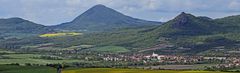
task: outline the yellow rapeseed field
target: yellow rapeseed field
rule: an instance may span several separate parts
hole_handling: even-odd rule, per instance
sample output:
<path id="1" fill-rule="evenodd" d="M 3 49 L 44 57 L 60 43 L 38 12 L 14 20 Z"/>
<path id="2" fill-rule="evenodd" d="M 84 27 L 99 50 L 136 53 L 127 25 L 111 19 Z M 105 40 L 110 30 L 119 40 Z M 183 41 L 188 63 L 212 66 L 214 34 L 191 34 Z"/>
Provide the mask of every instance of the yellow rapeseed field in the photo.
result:
<path id="1" fill-rule="evenodd" d="M 87 69 L 83 69 L 69 70 L 64 70 L 63 73 L 234 73 L 232 72 L 219 72 L 205 71 L 181 71 L 167 70 L 149 70 L 135 69 L 117 69 L 103 68 L 85 68 Z"/>
<path id="2" fill-rule="evenodd" d="M 42 37 L 53 37 L 66 36 L 71 36 L 82 35 L 82 33 L 70 32 L 66 33 L 53 33 L 43 34 L 39 36 Z"/>

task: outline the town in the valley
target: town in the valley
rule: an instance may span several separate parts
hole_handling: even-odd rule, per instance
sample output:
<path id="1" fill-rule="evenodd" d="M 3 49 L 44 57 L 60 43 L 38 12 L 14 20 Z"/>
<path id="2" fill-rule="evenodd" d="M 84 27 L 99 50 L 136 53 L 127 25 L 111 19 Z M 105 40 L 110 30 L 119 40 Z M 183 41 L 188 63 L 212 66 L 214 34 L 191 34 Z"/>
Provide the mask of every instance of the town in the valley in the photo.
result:
<path id="1" fill-rule="evenodd" d="M 210 64 L 205 66 L 207 67 L 205 68 L 212 68 L 210 67 L 217 68 L 226 68 L 239 67 L 240 65 L 240 58 L 238 57 L 234 57 L 210 56 L 203 56 L 185 55 L 164 55 L 158 54 L 153 52 L 152 54 L 130 54 L 132 55 L 126 54 L 97 54 L 97 59 L 93 59 L 92 57 L 85 57 L 83 58 L 87 61 L 91 61 L 95 60 L 109 62 L 117 63 L 122 62 L 128 62 L 134 63 L 136 64 L 130 66 L 138 66 L 138 67 L 142 65 L 143 66 L 153 66 L 170 65 L 184 65 L 182 66 L 189 65 L 195 65 L 206 64 Z M 157 68 L 158 69 L 161 67 Z"/>

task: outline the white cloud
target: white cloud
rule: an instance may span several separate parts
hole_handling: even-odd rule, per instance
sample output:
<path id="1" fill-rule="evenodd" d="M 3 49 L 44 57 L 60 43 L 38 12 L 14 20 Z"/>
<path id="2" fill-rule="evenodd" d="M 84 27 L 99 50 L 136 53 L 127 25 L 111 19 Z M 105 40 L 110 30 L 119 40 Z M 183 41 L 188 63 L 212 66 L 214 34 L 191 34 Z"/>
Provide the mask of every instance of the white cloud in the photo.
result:
<path id="1" fill-rule="evenodd" d="M 103 4 L 107 4 L 113 2 L 115 0 L 96 0 L 96 3 Z"/>
<path id="2" fill-rule="evenodd" d="M 232 1 L 229 3 L 229 8 L 235 10 L 239 10 L 240 8 L 240 2 L 236 0 Z"/>

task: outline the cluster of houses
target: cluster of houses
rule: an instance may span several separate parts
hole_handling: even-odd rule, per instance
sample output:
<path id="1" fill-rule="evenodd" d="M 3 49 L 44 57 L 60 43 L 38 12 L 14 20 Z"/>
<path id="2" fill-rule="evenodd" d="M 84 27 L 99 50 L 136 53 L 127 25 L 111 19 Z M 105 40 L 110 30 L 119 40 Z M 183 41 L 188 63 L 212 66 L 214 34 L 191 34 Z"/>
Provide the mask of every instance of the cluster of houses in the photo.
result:
<path id="1" fill-rule="evenodd" d="M 228 62 L 226 63 L 217 65 L 216 67 L 219 68 L 227 68 L 236 67 L 240 67 L 240 58 L 239 58 L 233 57 L 235 58 L 227 58 L 223 60 Z"/>
<path id="2" fill-rule="evenodd" d="M 202 61 L 204 58 L 200 56 L 183 56 L 167 55 L 161 55 L 154 53 L 150 55 L 144 55 L 140 54 L 129 56 L 122 55 L 116 56 L 114 56 L 108 55 L 102 58 L 105 61 L 122 61 L 137 62 L 142 62 L 146 63 L 151 62 L 166 63 L 190 63 L 194 62 L 193 63 Z"/>
<path id="3" fill-rule="evenodd" d="M 151 55 L 144 56 L 144 58 L 143 59 L 145 63 L 150 62 L 148 61 L 153 61 L 163 63 L 195 63 L 203 61 L 203 57 L 199 56 L 183 56 L 169 55 L 159 55 L 154 53 Z"/>
<path id="4" fill-rule="evenodd" d="M 107 61 L 118 61 L 135 62 L 140 62 L 147 63 L 151 62 L 152 64 L 152 62 L 161 63 L 169 63 L 176 64 L 174 63 L 180 64 L 178 63 L 185 64 L 193 64 L 202 63 L 208 61 L 223 61 L 222 63 L 224 64 L 221 64 L 227 66 L 225 67 L 232 66 L 240 66 L 240 58 L 226 57 L 212 57 L 196 56 L 186 56 L 170 55 L 161 55 L 154 53 L 153 53 L 149 55 L 137 54 L 129 56 L 128 54 L 128 56 L 124 55 L 117 55 L 111 56 L 113 55 L 107 55 L 102 57 L 102 60 Z"/>

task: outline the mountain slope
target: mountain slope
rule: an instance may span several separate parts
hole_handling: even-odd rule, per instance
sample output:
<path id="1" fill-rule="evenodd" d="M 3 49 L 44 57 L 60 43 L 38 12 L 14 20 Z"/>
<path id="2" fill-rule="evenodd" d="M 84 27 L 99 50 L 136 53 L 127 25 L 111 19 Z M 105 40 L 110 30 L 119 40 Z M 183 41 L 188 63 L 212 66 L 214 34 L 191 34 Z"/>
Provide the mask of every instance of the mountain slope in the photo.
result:
<path id="1" fill-rule="evenodd" d="M 190 14 L 184 13 L 182 13 L 174 19 L 167 22 L 159 26 L 151 27 L 140 28 L 132 29 L 122 29 L 118 31 L 109 32 L 92 34 L 86 34 L 82 36 L 77 37 L 73 37 L 76 39 L 76 38 L 80 40 L 76 40 L 77 42 L 81 42 L 81 44 L 101 45 L 113 45 L 129 47 L 144 48 L 153 46 L 163 42 L 158 40 L 164 40 L 162 39 L 168 38 L 172 39 L 173 37 L 173 40 L 167 40 L 170 41 L 176 41 L 175 38 L 181 38 L 181 36 L 195 36 L 208 35 L 212 34 L 217 30 L 215 29 L 211 29 L 214 27 L 218 27 L 214 24 L 213 20 L 206 17 L 197 17 Z M 73 40 L 67 43 L 70 43 L 74 44 Z"/>
<path id="2" fill-rule="evenodd" d="M 4 34 L 37 34 L 46 33 L 52 31 L 49 29 L 47 29 L 47 27 L 42 25 L 31 22 L 32 21 L 25 20 L 21 18 L 11 18 L 7 19 L 0 19 L 0 27 L 1 25 L 0 30 L 1 36 Z"/>
<path id="3" fill-rule="evenodd" d="M 207 35 L 212 34 L 216 32 L 217 32 L 220 27 L 215 24 L 215 23 L 212 19 L 205 17 L 197 17 L 193 15 L 182 12 L 181 14 L 174 18 L 174 19 L 167 22 L 163 24 L 157 29 L 157 32 L 159 32 L 166 35 L 167 36 L 188 36 L 203 35 Z"/>
<path id="4" fill-rule="evenodd" d="M 70 41 L 66 42 L 69 44 L 69 43 L 73 44 L 77 42 L 81 43 L 76 45 L 84 44 L 88 44 L 100 46 L 112 45 L 121 46 L 129 48 L 132 50 L 131 48 L 138 48 L 133 50 L 135 50 L 152 48 L 156 48 L 157 49 L 151 50 L 148 51 L 154 51 L 156 50 L 161 51 L 168 50 L 172 53 L 176 52 L 181 53 L 190 53 L 192 54 L 201 52 L 221 46 L 225 46 L 229 48 L 233 48 L 230 46 L 233 46 L 239 42 L 235 40 L 233 40 L 231 35 L 236 35 L 236 33 L 230 34 L 223 34 L 221 33 L 223 29 L 220 25 L 215 22 L 215 20 L 207 17 L 197 17 L 193 15 L 189 14 L 183 12 L 175 18 L 159 26 L 142 29 L 123 29 L 119 31 L 115 32 L 105 33 L 90 34 L 82 36 L 71 38 L 72 39 L 80 39 L 78 40 L 74 41 Z M 169 49 L 170 48 L 164 48 L 161 46 L 157 46 L 160 45 L 172 45 L 174 46 Z M 180 48 L 179 50 L 178 47 L 189 48 L 191 49 L 184 50 Z M 59 44 L 61 43 L 65 45 L 68 45 L 65 43 L 60 42 Z M 215 39 L 215 38 L 219 38 L 220 39 Z M 65 40 L 67 40 L 66 37 Z"/>
<path id="5" fill-rule="evenodd" d="M 189 48 L 189 50 L 177 49 L 175 49 L 171 48 L 174 50 L 183 51 L 180 53 L 191 53 L 193 54 L 205 51 L 207 50 L 216 49 L 216 47 L 220 47 L 223 46 L 226 48 L 233 48 L 238 47 L 235 45 L 239 44 L 239 34 L 234 32 L 238 29 L 239 30 L 240 28 L 235 26 L 239 24 L 236 24 L 236 22 L 237 18 L 228 18 L 230 17 L 215 20 L 207 17 L 197 17 L 193 15 L 189 14 L 183 12 L 175 18 L 163 24 L 153 32 L 160 34 L 159 35 L 163 37 L 169 38 L 169 42 L 170 42 L 176 46 L 174 47 L 180 47 Z M 234 30 L 232 27 L 234 27 L 236 28 Z"/>
<path id="6" fill-rule="evenodd" d="M 230 16 L 222 18 L 217 19 L 213 20 L 220 26 L 224 28 L 226 29 L 224 29 L 225 33 L 229 33 L 230 32 L 231 33 L 236 32 L 234 33 L 239 33 L 240 32 L 239 28 L 240 30 L 240 15 L 235 15 L 237 16 Z"/>
<path id="7" fill-rule="evenodd" d="M 15 45 L 18 44 L 17 47 L 31 44 L 32 45 L 44 44 L 48 43 L 55 44 L 50 47 L 66 48 L 74 46 L 87 45 L 91 45 L 94 47 L 117 46 L 123 47 L 133 52 L 145 51 L 142 53 L 150 53 L 155 52 L 165 54 L 195 54 L 214 49 L 218 49 L 218 47 L 223 47 L 229 49 L 240 48 L 239 44 L 240 44 L 240 33 L 234 33 L 235 29 L 229 28 L 230 25 L 231 27 L 240 25 L 237 23 L 238 18 L 232 17 L 228 17 L 220 19 L 213 19 L 206 17 L 198 17 L 191 14 L 185 13 L 183 12 L 175 18 L 161 25 L 157 26 L 153 26 L 141 28 L 123 28 L 117 31 L 104 32 L 88 33 L 83 34 L 85 35 L 70 36 L 51 38 L 41 38 L 37 37 L 30 38 L 26 38 L 20 41 L 13 39 L 13 41 L 9 40 L 3 41 L 2 46 L 0 42 L 1 48 L 7 48 L 11 45 Z M 105 20 L 100 18 L 98 22 L 111 22 L 109 21 L 103 21 Z M 79 24 L 74 26 L 78 29 Z M 85 19 L 86 16 L 81 16 Z M 71 24 L 67 25 L 70 26 L 74 24 L 69 25 Z M 224 29 L 228 29 L 227 31 Z M 228 33 L 221 33 L 226 32 Z"/>
<path id="8" fill-rule="evenodd" d="M 105 30 L 109 30 L 119 28 L 133 27 L 146 26 L 146 25 L 148 26 L 160 24 L 159 22 L 155 22 L 143 20 L 130 17 L 123 14 L 114 10 L 103 5 L 96 5 L 85 12 L 73 20 L 73 21 L 66 23 L 61 24 L 56 26 L 56 28 L 60 29 L 71 30 Z"/>

